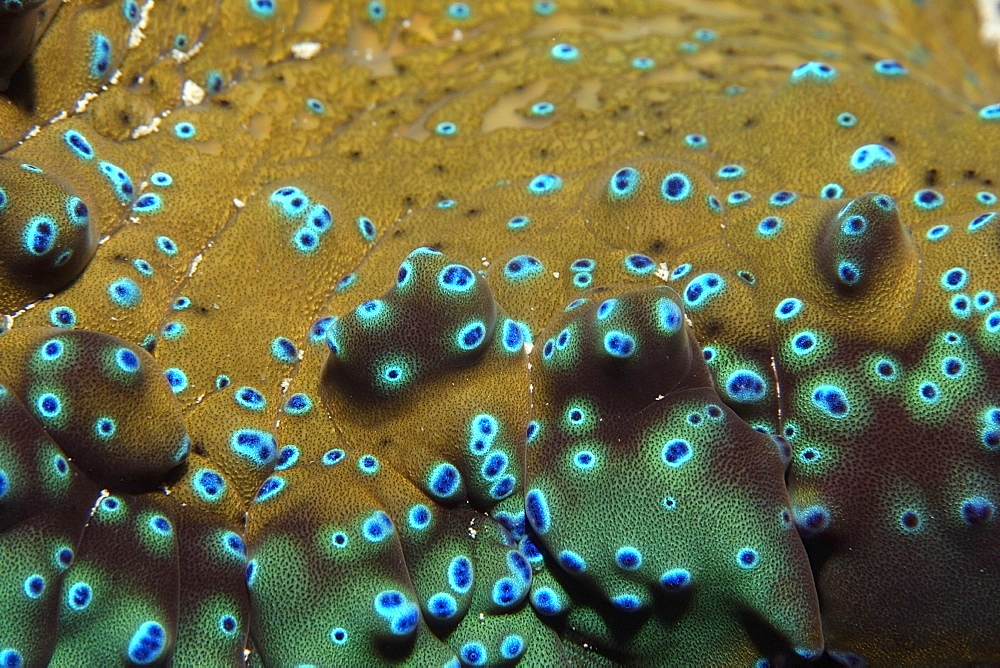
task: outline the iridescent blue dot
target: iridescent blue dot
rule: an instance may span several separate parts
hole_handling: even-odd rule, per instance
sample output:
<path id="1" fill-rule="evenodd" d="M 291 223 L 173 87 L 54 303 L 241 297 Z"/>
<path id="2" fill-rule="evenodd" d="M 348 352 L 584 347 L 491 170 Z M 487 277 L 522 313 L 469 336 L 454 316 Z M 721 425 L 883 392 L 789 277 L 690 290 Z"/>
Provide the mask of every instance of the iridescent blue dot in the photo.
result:
<path id="1" fill-rule="evenodd" d="M 571 44 L 565 43 L 558 43 L 551 48 L 550 53 L 553 58 L 560 61 L 575 61 L 579 59 L 580 55 L 578 48 Z"/>

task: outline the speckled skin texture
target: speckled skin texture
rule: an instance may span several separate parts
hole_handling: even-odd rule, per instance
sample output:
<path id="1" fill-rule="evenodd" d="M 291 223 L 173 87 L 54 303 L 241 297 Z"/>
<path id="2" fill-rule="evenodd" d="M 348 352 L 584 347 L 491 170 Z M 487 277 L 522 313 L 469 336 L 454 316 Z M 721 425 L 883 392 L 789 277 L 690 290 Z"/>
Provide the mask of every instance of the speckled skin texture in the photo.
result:
<path id="1" fill-rule="evenodd" d="M 998 224 L 1000 69 L 978 41 L 973 10 L 930 1 L 641 3 L 222 0 L 218 2 L 89 2 L 0 4 L 0 212 L 0 433 L 0 665 L 727 665 L 999 663 L 1000 331 Z"/>

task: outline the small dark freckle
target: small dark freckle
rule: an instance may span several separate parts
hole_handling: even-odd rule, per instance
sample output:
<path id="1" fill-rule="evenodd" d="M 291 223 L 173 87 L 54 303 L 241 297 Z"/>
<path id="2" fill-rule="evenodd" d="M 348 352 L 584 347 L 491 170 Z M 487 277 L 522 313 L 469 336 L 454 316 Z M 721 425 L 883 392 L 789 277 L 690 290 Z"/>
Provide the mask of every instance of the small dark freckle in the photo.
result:
<path id="1" fill-rule="evenodd" d="M 279 82 L 284 82 L 285 80 L 284 75 L 280 74 L 276 74 L 275 76 L 275 80 Z"/>
<path id="2" fill-rule="evenodd" d="M 436 164 L 432 167 L 436 173 L 444 173 L 446 170 L 445 166 L 441 164 Z"/>
<path id="3" fill-rule="evenodd" d="M 446 245 L 443 241 L 438 241 L 427 245 L 430 248 L 438 252 L 444 252 Z"/>
<path id="4" fill-rule="evenodd" d="M 393 231 L 393 238 L 398 238 L 405 235 L 406 234 L 405 230 L 399 229 L 397 229 Z"/>
<path id="5" fill-rule="evenodd" d="M 469 217 L 473 217 L 478 215 L 482 212 L 480 211 L 482 210 L 474 208 L 472 209 L 467 210 L 466 215 Z"/>
<path id="6" fill-rule="evenodd" d="M 705 336 L 708 340 L 714 338 L 723 332 L 724 328 L 723 322 L 718 320 L 713 320 L 708 322 L 705 328 Z"/>
<path id="7" fill-rule="evenodd" d="M 992 186 L 993 184 L 993 180 L 991 179 L 983 179 L 981 183 L 984 185 L 988 186 Z"/>
<path id="8" fill-rule="evenodd" d="M 199 307 L 199 312 L 204 315 L 205 315 L 209 312 L 209 308 L 208 307 L 203 305 Z"/>
<path id="9" fill-rule="evenodd" d="M 722 53 L 727 56 L 732 56 L 737 54 L 737 50 L 731 47 L 728 47 L 724 49 L 723 48 Z"/>
<path id="10" fill-rule="evenodd" d="M 968 169 L 963 172 L 963 177 L 966 179 L 972 179 L 976 177 L 976 170 L 972 169 Z"/>
<path id="11" fill-rule="evenodd" d="M 406 74 L 408 70 L 407 66 L 403 64 L 398 64 L 396 67 L 396 72 L 400 75 Z"/>
<path id="12" fill-rule="evenodd" d="M 895 136 L 891 135 L 887 135 L 883 137 L 883 141 L 888 144 L 893 145 L 897 145 L 897 140 Z"/>
<path id="13" fill-rule="evenodd" d="M 200 442 L 196 442 L 192 448 L 194 453 L 200 456 L 206 456 L 206 452 L 204 446 Z"/>
<path id="14" fill-rule="evenodd" d="M 710 80 L 715 79 L 717 75 L 713 72 L 709 70 L 703 70 L 699 69 L 699 74 L 702 78 Z"/>
<path id="15" fill-rule="evenodd" d="M 938 176 L 938 169 L 932 168 L 926 171 L 924 178 L 924 182 L 926 186 L 931 187 L 937 184 Z"/>
<path id="16" fill-rule="evenodd" d="M 398 111 L 394 108 L 387 110 L 386 115 L 391 118 L 395 118 L 398 114 Z"/>
<path id="17" fill-rule="evenodd" d="M 604 16 L 609 15 L 611 12 L 610 8 L 604 6 L 600 6 L 595 9 L 595 13 Z"/>
<path id="18" fill-rule="evenodd" d="M 128 126 L 132 125 L 131 119 L 129 113 L 123 110 L 119 112 L 119 119 L 122 125 Z"/>
<path id="19" fill-rule="evenodd" d="M 538 153 L 541 158 L 548 158 L 549 156 L 549 150 L 546 148 L 543 148 L 539 149 Z"/>
<path id="20" fill-rule="evenodd" d="M 644 134 L 640 136 L 640 141 L 644 143 L 647 143 L 653 140 L 646 134 Z"/>
<path id="21" fill-rule="evenodd" d="M 756 125 L 757 121 L 757 119 L 753 118 L 749 118 L 744 121 L 743 126 L 745 128 L 750 128 Z"/>
<path id="22" fill-rule="evenodd" d="M 114 260 L 117 262 L 126 262 L 129 260 L 128 259 L 124 254 L 118 253 L 114 256 Z"/>
<path id="23" fill-rule="evenodd" d="M 654 255 L 662 253 L 665 247 L 664 241 L 659 239 L 652 241 L 648 248 L 648 253 Z"/>
<path id="24" fill-rule="evenodd" d="M 232 106 L 232 104 L 229 100 L 225 99 L 219 99 L 214 101 L 219 105 L 224 108 L 228 108 Z"/>
<path id="25" fill-rule="evenodd" d="M 357 160 L 361 158 L 362 153 L 360 150 L 354 149 L 349 152 L 349 157 L 353 160 Z"/>
<path id="26" fill-rule="evenodd" d="M 412 195 L 408 195 L 403 198 L 403 202 L 405 206 L 410 207 L 414 205 L 415 201 L 414 197 Z"/>

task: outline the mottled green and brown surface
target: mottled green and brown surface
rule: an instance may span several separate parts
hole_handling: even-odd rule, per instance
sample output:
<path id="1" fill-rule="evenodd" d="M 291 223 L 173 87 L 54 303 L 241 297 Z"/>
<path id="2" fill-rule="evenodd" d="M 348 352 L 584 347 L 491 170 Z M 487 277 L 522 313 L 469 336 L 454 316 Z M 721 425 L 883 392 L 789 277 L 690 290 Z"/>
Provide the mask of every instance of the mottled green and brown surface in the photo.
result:
<path id="1" fill-rule="evenodd" d="M 714 665 L 998 663 L 1000 552 L 995 504 L 1000 503 L 1000 152 L 1000 67 L 978 40 L 974 9 L 959 2 L 440 2 L 291 0 L 7 2 L 0 12 L 0 315 L 0 447 L 0 665 L 531 665 Z"/>

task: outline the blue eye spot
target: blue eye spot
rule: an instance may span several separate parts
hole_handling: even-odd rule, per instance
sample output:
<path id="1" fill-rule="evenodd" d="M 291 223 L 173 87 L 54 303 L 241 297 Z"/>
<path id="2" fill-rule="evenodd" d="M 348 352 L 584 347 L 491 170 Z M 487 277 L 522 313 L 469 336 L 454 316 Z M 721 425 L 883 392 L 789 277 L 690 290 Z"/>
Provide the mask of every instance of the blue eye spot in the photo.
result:
<path id="1" fill-rule="evenodd" d="M 681 568 L 669 570 L 662 575 L 660 579 L 660 584 L 666 591 L 670 592 L 679 591 L 687 587 L 691 581 L 691 575 L 688 570 Z"/>
<path id="2" fill-rule="evenodd" d="M 530 108 L 529 111 L 530 116 L 542 117 L 550 115 L 555 111 L 556 107 L 553 103 L 545 101 L 535 102 Z"/>
<path id="3" fill-rule="evenodd" d="M 783 225 L 783 220 L 777 216 L 767 216 L 758 223 L 757 230 L 758 235 L 767 238 L 772 237 L 780 231 Z"/>
<path id="4" fill-rule="evenodd" d="M 665 443 L 661 451 L 661 457 L 667 466 L 673 468 L 679 468 L 690 460 L 693 455 L 691 444 L 687 441 L 683 439 L 673 439 Z"/>
<path id="5" fill-rule="evenodd" d="M 543 491 L 536 488 L 528 491 L 525 497 L 525 511 L 526 517 L 534 530 L 542 536 L 549 531 L 551 527 L 551 516 L 547 498 Z"/>
<path id="6" fill-rule="evenodd" d="M 376 228 L 372 220 L 364 216 L 359 216 L 356 221 L 360 233 L 363 239 L 369 243 L 374 242 L 376 235 Z"/>
<path id="7" fill-rule="evenodd" d="M 31 218 L 24 227 L 22 235 L 23 248 L 33 255 L 40 256 L 47 254 L 54 248 L 59 232 L 59 227 L 54 219 L 46 215 L 39 215 Z"/>
<path id="8" fill-rule="evenodd" d="M 486 339 L 486 325 L 481 321 L 476 320 L 469 323 L 460 329 L 455 336 L 455 343 L 462 350 L 469 351 L 477 349 Z"/>
<path id="9" fill-rule="evenodd" d="M 69 586 L 67 592 L 66 603 L 69 608 L 74 611 L 82 611 L 88 607 L 92 599 L 92 588 L 86 582 L 77 582 Z"/>
<path id="10" fill-rule="evenodd" d="M 638 275 L 647 275 L 654 272 L 656 268 L 656 262 L 647 256 L 639 254 L 632 254 L 627 256 L 623 261 L 624 268 L 630 273 Z"/>
<path id="11" fill-rule="evenodd" d="M 415 530 L 422 530 L 427 528 L 430 524 L 432 517 L 430 509 L 425 504 L 415 504 L 408 512 L 408 525 Z"/>
<path id="12" fill-rule="evenodd" d="M 321 100 L 314 98 L 307 98 L 305 101 L 306 108 L 313 113 L 318 115 L 323 114 L 325 110 L 325 106 Z"/>
<path id="13" fill-rule="evenodd" d="M 104 77 L 109 73 L 112 53 L 110 40 L 103 34 L 99 32 L 95 32 L 91 34 L 90 60 L 89 69 L 91 77 L 95 79 L 100 79 Z"/>
<path id="14" fill-rule="evenodd" d="M 746 203 L 753 197 L 748 191 L 742 190 L 730 192 L 726 199 L 729 205 L 737 206 Z"/>
<path id="15" fill-rule="evenodd" d="M 874 73 L 888 77 L 897 77 L 904 76 L 909 73 L 906 68 L 897 61 L 889 59 L 884 59 L 876 62 L 873 67 Z"/>
<path id="16" fill-rule="evenodd" d="M 295 393 L 289 397 L 284 406 L 284 413 L 291 415 L 302 415 L 308 412 L 312 407 L 312 401 L 309 396 L 303 393 Z"/>
<path id="17" fill-rule="evenodd" d="M 630 546 L 625 546 L 618 549 L 616 553 L 615 560 L 618 567 L 624 570 L 633 571 L 641 567 L 643 560 L 643 555 L 637 548 Z"/>
<path id="18" fill-rule="evenodd" d="M 107 292 L 112 302 L 121 307 L 126 308 L 133 308 L 139 304 L 142 298 L 142 292 L 138 285 L 130 279 L 125 277 L 119 277 L 108 285 Z"/>
<path id="19" fill-rule="evenodd" d="M 507 221 L 507 225 L 509 229 L 513 230 L 517 230 L 522 229 L 527 226 L 530 222 L 530 217 L 518 215 L 511 218 Z"/>
<path id="20" fill-rule="evenodd" d="M 595 454 L 588 450 L 583 450 L 574 454 L 573 459 L 573 464 L 577 469 L 584 470 L 591 470 L 597 465 L 597 458 Z"/>
<path id="21" fill-rule="evenodd" d="M 81 133 L 75 130 L 71 129 L 63 132 L 63 138 L 66 144 L 74 154 L 81 159 L 86 160 L 92 160 L 95 154 L 93 148 Z"/>
<path id="22" fill-rule="evenodd" d="M 725 392 L 730 399 L 738 403 L 752 403 L 763 400 L 768 394 L 768 385 L 760 374 L 748 369 L 740 369 L 730 374 L 726 381 Z"/>
<path id="23" fill-rule="evenodd" d="M 717 178 L 730 180 L 740 178 L 745 175 L 746 171 L 745 168 L 738 164 L 728 164 L 720 167 L 716 174 Z"/>
<path id="24" fill-rule="evenodd" d="M 465 292 L 471 290 L 475 285 L 475 276 L 471 269 L 462 265 L 454 264 L 450 264 L 441 269 L 438 275 L 438 283 L 439 287 L 448 292 Z"/>
<path id="25" fill-rule="evenodd" d="M 280 475 L 271 475 L 263 481 L 256 494 L 254 500 L 257 503 L 263 503 L 275 497 L 284 489 L 286 482 Z"/>
<path id="26" fill-rule="evenodd" d="M 153 621 L 148 621 L 141 624 L 131 637 L 128 644 L 127 651 L 128 658 L 134 663 L 141 665 L 146 665 L 156 662 L 167 647 L 167 634 L 163 626 Z"/>
<path id="27" fill-rule="evenodd" d="M 246 459 L 256 467 L 262 467 L 268 465 L 277 455 L 277 445 L 274 438 L 270 433 L 255 429 L 244 428 L 234 431 L 230 438 L 230 448 L 237 454 Z"/>
<path id="28" fill-rule="evenodd" d="M 279 471 L 289 469 L 297 463 L 300 456 L 300 452 L 297 446 L 291 444 L 282 447 L 278 454 L 274 469 Z"/>
<path id="29" fill-rule="evenodd" d="M 624 332 L 617 330 L 612 330 L 605 334 L 603 342 L 604 348 L 607 353 L 613 357 L 622 359 L 630 357 L 635 353 L 636 347 L 636 343 L 634 337 Z"/>
<path id="30" fill-rule="evenodd" d="M 835 79 L 837 75 L 837 71 L 831 66 L 825 63 L 813 61 L 814 62 L 808 62 L 795 68 L 790 75 L 790 82 L 797 83 L 804 81 L 809 81 L 826 82 Z"/>
<path id="31" fill-rule="evenodd" d="M 192 478 L 192 487 L 196 494 L 203 500 L 209 503 L 214 503 L 220 500 L 224 496 L 227 486 L 225 480 L 219 472 L 206 468 L 197 470 Z"/>
<path id="32" fill-rule="evenodd" d="M 843 187 L 836 183 L 829 183 L 821 188 L 820 193 L 820 198 L 825 199 L 837 199 L 843 196 L 844 192 Z"/>
<path id="33" fill-rule="evenodd" d="M 584 573 L 587 569 L 587 564 L 584 558 L 575 552 L 570 550 L 562 550 L 558 556 L 558 560 L 561 566 L 567 571 L 574 574 Z"/>
<path id="34" fill-rule="evenodd" d="M 455 123 L 446 121 L 438 124 L 435 128 L 436 133 L 443 136 L 451 136 L 457 133 L 458 127 Z"/>
<path id="35" fill-rule="evenodd" d="M 379 460 L 373 455 L 368 454 L 360 457 L 357 462 L 358 467 L 361 472 L 367 475 L 372 475 L 378 472 L 380 465 Z"/>
<path id="36" fill-rule="evenodd" d="M 643 70 L 648 70 L 652 69 L 655 65 L 655 61 L 651 58 L 647 57 L 635 57 L 631 62 L 632 66 L 636 69 Z"/>
<path id="37" fill-rule="evenodd" d="M 850 286 L 858 283 L 862 277 L 862 273 L 859 267 L 853 262 L 843 260 L 838 263 L 837 271 L 839 280 L 846 285 Z"/>
<path id="38" fill-rule="evenodd" d="M 715 273 L 706 273 L 698 276 L 688 283 L 683 294 L 685 304 L 692 309 L 699 309 L 724 291 L 726 286 L 724 279 L 719 275 Z"/>
<path id="39" fill-rule="evenodd" d="M 844 219 L 841 224 L 841 233 L 847 236 L 858 236 L 862 235 L 867 231 L 868 223 L 867 219 L 863 216 L 859 215 L 851 215 Z"/>
<path id="40" fill-rule="evenodd" d="M 786 206 L 792 203 L 797 199 L 797 195 L 795 193 L 785 190 L 774 192 L 769 198 L 769 202 L 772 206 L 781 207 Z"/>
<path id="41" fill-rule="evenodd" d="M 895 165 L 896 159 L 891 150 L 879 144 L 868 144 L 856 149 L 849 160 L 849 166 L 856 171 L 867 171 L 879 167 L 889 167 Z"/>
<path id="42" fill-rule="evenodd" d="M 262 19 L 268 19 L 274 16 L 276 8 L 276 0 L 247 0 L 248 7 L 255 16 Z"/>
<path id="43" fill-rule="evenodd" d="M 938 191 L 931 189 L 921 189 L 916 192 L 913 197 L 913 203 L 919 208 L 925 210 L 930 210 L 935 209 L 944 204 L 945 200 L 944 196 Z"/>
<path id="44" fill-rule="evenodd" d="M 256 412 L 263 412 L 266 405 L 266 399 L 259 391 L 254 388 L 247 386 L 242 386 L 236 390 L 233 396 L 235 401 L 243 408 Z"/>
<path id="45" fill-rule="evenodd" d="M 802 310 L 804 305 L 802 301 L 796 298 L 786 298 L 779 303 L 775 309 L 774 316 L 780 321 L 787 321 L 797 316 Z"/>
<path id="46" fill-rule="evenodd" d="M 632 196 L 639 187 L 641 179 L 641 175 L 639 171 L 632 167 L 623 167 L 615 172 L 609 180 L 607 189 L 609 198 L 616 201 L 626 199 Z"/>
<path id="47" fill-rule="evenodd" d="M 377 23 L 384 19 L 386 15 L 386 9 L 383 2 L 380 0 L 371 0 L 367 5 L 367 15 L 371 21 Z"/>
<path id="48" fill-rule="evenodd" d="M 23 583 L 23 590 L 25 595 L 31 599 L 37 599 L 41 597 L 45 590 L 46 584 L 45 578 L 38 574 L 34 574 L 27 577 Z"/>
<path id="49" fill-rule="evenodd" d="M 461 476 L 457 468 L 449 463 L 445 462 L 439 464 L 430 471 L 427 480 L 428 491 L 437 498 L 442 499 L 446 499 L 453 496 L 462 487 L 462 481 Z"/>
<path id="50" fill-rule="evenodd" d="M 822 412 L 830 417 L 837 419 L 841 419 L 847 416 L 850 412 L 850 408 L 847 396 L 843 389 L 833 385 L 820 385 L 814 389 L 811 399 L 814 406 Z"/>
<path id="51" fill-rule="evenodd" d="M 470 589 L 473 583 L 474 577 L 473 567 L 471 562 L 464 554 L 453 558 L 449 564 L 447 571 L 447 576 L 449 585 L 456 593 L 463 594 L 467 593 Z"/>
<path id="52" fill-rule="evenodd" d="M 49 313 L 49 321 L 52 326 L 63 328 L 70 328 L 74 327 L 77 321 L 77 317 L 75 313 L 71 308 L 64 306 L 59 306 L 52 309 Z"/>
<path id="53" fill-rule="evenodd" d="M 471 9 L 465 2 L 454 2 L 447 9 L 447 15 L 454 20 L 463 20 L 468 19 L 471 15 Z"/>
<path id="54" fill-rule="evenodd" d="M 947 225 L 936 225 L 928 230 L 925 236 L 929 241 L 936 241 L 941 239 L 947 235 L 951 228 Z"/>
<path id="55" fill-rule="evenodd" d="M 97 437 L 103 440 L 107 440 L 113 437 L 117 428 L 114 419 L 106 416 L 103 416 L 96 419 L 94 426 L 94 432 Z"/>
<path id="56" fill-rule="evenodd" d="M 694 149 L 700 149 L 708 145 L 708 141 L 707 137 L 701 134 L 689 134 L 685 136 L 684 141 L 687 146 Z"/>
<path id="57" fill-rule="evenodd" d="M 553 46 L 550 51 L 551 56 L 556 60 L 570 62 L 578 60 L 580 55 L 579 50 L 574 45 L 566 43 L 560 43 Z"/>
<path id="58" fill-rule="evenodd" d="M 679 172 L 674 172 L 666 176 L 661 183 L 660 191 L 663 198 L 669 202 L 679 202 L 685 200 L 692 194 L 693 187 L 689 178 L 686 174 Z"/>
<path id="59" fill-rule="evenodd" d="M 195 137 L 197 132 L 195 127 L 192 123 L 184 121 L 185 122 L 180 122 L 174 125 L 174 133 L 178 138 L 186 140 Z"/>
<path id="60" fill-rule="evenodd" d="M 514 282 L 518 282 L 526 280 L 539 275 L 544 272 L 544 267 L 538 259 L 529 255 L 518 255 L 508 261 L 505 265 L 503 271 L 504 277 L 508 280 Z"/>
<path id="61" fill-rule="evenodd" d="M 759 564 L 760 557 L 757 551 L 750 548 L 743 548 L 737 553 L 736 560 L 737 565 L 742 569 L 750 570 L 756 568 Z"/>
<path id="62" fill-rule="evenodd" d="M 849 112 L 842 112 L 837 115 L 836 119 L 839 126 L 846 128 L 856 126 L 858 118 L 853 114 Z"/>
<path id="63" fill-rule="evenodd" d="M 562 188 L 562 179 L 555 174 L 545 173 L 536 176 L 530 180 L 527 186 L 527 191 L 533 195 L 548 195 L 558 191 Z"/>
<path id="64" fill-rule="evenodd" d="M 963 268 L 959 267 L 955 267 L 948 270 L 941 275 L 940 284 L 945 290 L 954 291 L 961 289 L 965 286 L 968 280 L 968 272 Z"/>
<path id="65" fill-rule="evenodd" d="M 62 401 L 53 393 L 46 392 L 39 395 L 35 403 L 36 411 L 40 418 L 51 419 L 56 418 L 60 413 L 62 409 Z"/>
<path id="66" fill-rule="evenodd" d="M 982 496 L 976 495 L 962 501 L 960 508 L 961 517 L 968 525 L 973 526 L 984 524 L 991 520 L 996 510 L 995 505 L 992 501 Z"/>
<path id="67" fill-rule="evenodd" d="M 270 347 L 271 355 L 280 362 L 287 364 L 292 364 L 299 360 L 299 351 L 293 342 L 287 338 L 279 336 L 272 340 Z"/>
<path id="68" fill-rule="evenodd" d="M 917 533 L 921 531 L 923 527 L 923 520 L 919 512 L 913 509 L 909 509 L 904 511 L 899 515 L 898 520 L 899 527 L 906 533 Z"/>
<path id="69" fill-rule="evenodd" d="M 816 349 L 817 341 L 816 335 L 808 331 L 803 331 L 792 336 L 791 341 L 792 350 L 796 355 L 803 356 L 813 352 Z"/>

